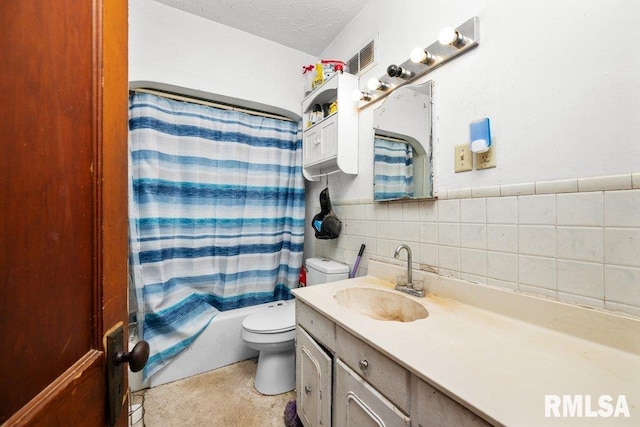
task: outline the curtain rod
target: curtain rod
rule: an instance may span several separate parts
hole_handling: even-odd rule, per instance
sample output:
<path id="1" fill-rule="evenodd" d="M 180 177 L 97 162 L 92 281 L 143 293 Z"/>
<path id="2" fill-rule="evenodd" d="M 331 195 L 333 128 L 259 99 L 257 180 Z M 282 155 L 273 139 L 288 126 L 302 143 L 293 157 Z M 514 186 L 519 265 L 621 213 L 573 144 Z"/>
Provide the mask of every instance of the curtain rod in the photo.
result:
<path id="1" fill-rule="evenodd" d="M 130 89 L 130 92 L 136 92 L 152 94 L 154 95 L 179 101 L 188 102 L 222 109 L 242 112 L 253 115 L 295 122 L 296 121 L 288 117 L 256 110 L 248 109 L 226 104 L 209 101 L 203 99 L 186 96 L 154 89 L 140 88 Z"/>
<path id="2" fill-rule="evenodd" d="M 399 138 L 375 134 L 374 137 L 374 139 L 379 139 L 386 140 L 392 142 L 401 142 L 406 144 L 410 144 L 406 140 Z"/>

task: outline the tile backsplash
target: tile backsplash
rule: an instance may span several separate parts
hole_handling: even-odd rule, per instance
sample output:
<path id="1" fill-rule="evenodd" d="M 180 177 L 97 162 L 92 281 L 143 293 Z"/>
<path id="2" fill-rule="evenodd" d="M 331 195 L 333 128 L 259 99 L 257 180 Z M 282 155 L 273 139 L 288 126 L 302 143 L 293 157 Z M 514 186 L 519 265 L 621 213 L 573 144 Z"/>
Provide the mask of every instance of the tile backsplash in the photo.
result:
<path id="1" fill-rule="evenodd" d="M 640 316 L 640 180 L 637 173 L 612 177 L 590 178 L 489 187 L 485 189 L 457 190 L 439 194 L 439 199 L 432 201 L 404 201 L 381 203 L 333 203 L 334 210 L 343 223 L 342 233 L 337 240 L 314 240 L 314 256 L 324 256 L 353 265 L 361 244 L 367 244 L 357 275 L 367 274 L 367 259 L 373 259 L 397 264 L 402 262 L 393 258 L 393 250 L 403 242 L 412 248 L 413 268 L 435 271 L 442 275 L 598 308 Z"/>

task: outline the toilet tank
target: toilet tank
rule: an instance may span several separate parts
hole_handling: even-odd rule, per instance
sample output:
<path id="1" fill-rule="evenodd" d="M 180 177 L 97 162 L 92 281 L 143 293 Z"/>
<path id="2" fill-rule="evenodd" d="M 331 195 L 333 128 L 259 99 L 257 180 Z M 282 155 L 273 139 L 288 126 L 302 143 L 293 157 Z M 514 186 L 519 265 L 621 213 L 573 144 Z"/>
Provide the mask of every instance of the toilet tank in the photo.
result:
<path id="1" fill-rule="evenodd" d="M 332 260 L 324 258 L 308 258 L 306 261 L 306 274 L 307 286 L 325 283 L 349 278 L 349 266 L 345 264 Z"/>

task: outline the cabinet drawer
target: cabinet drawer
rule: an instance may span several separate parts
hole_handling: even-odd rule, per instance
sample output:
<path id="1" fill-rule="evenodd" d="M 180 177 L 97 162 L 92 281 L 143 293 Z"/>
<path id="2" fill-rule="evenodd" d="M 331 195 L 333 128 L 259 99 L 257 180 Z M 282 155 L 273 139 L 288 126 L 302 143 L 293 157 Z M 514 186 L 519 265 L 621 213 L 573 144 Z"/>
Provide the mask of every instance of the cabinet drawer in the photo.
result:
<path id="1" fill-rule="evenodd" d="M 310 307 L 300 300 L 296 300 L 296 320 L 297 324 L 304 328 L 309 334 L 328 349 L 334 352 L 336 348 L 334 323 Z"/>
<path id="2" fill-rule="evenodd" d="M 409 427 L 410 419 L 374 388 L 340 361 L 336 358 L 335 365 L 335 378 L 333 412 L 333 425 L 348 427 L 373 426 L 402 427 Z"/>
<path id="3" fill-rule="evenodd" d="M 393 403 L 406 413 L 410 411 L 410 372 L 399 365 L 380 352 L 339 327 L 336 327 L 336 355 Z"/>

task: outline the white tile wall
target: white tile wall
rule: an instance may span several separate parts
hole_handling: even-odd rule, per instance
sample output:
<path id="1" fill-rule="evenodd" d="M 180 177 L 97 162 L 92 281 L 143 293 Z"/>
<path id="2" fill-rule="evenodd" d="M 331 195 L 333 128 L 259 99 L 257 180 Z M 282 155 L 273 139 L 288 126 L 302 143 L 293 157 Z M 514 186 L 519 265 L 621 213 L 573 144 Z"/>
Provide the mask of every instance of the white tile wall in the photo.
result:
<path id="1" fill-rule="evenodd" d="M 582 193 L 560 194 L 556 195 L 557 215 L 557 224 L 561 226 L 602 226 L 604 222 L 603 192 L 594 192 L 590 193 Z"/>
<path id="2" fill-rule="evenodd" d="M 500 198 L 491 198 L 486 200 L 487 204 L 487 223 L 492 224 L 516 224 L 518 217 L 518 197 L 502 197 Z"/>
<path id="3" fill-rule="evenodd" d="M 462 248 L 482 249 L 486 249 L 486 224 L 466 224 L 462 223 L 460 230 L 460 244 Z"/>
<path id="4" fill-rule="evenodd" d="M 517 253 L 518 244 L 517 241 L 517 232 L 518 230 L 516 225 L 501 225 L 487 224 L 487 249 L 493 251 L 499 251 L 504 252 Z"/>
<path id="5" fill-rule="evenodd" d="M 640 173 L 619 176 L 572 179 L 550 182 L 511 185 L 484 189 L 469 191 L 449 191 L 445 200 L 433 201 L 410 201 L 387 203 L 334 204 L 335 211 L 346 226 L 338 240 L 314 240 L 314 256 L 327 256 L 353 265 L 361 242 L 366 244 L 365 255 L 360 265 L 359 275 L 366 274 L 368 257 L 394 263 L 402 262 L 392 258 L 397 244 L 406 243 L 412 248 L 414 268 L 433 268 L 442 274 L 531 294 L 541 295 L 588 306 L 623 312 L 640 317 Z"/>
<path id="6" fill-rule="evenodd" d="M 616 191 L 606 192 L 604 202 L 607 209 L 604 218 L 605 225 L 613 227 L 640 227 L 640 190 L 633 190 L 629 191 Z"/>

